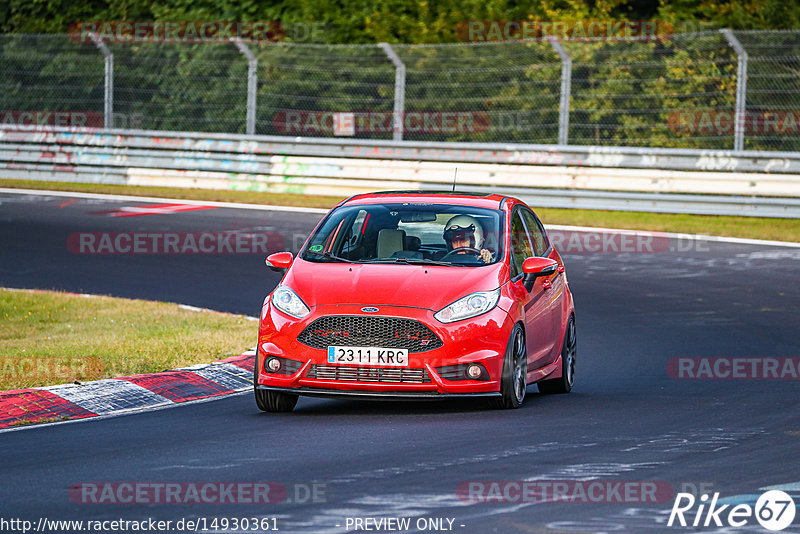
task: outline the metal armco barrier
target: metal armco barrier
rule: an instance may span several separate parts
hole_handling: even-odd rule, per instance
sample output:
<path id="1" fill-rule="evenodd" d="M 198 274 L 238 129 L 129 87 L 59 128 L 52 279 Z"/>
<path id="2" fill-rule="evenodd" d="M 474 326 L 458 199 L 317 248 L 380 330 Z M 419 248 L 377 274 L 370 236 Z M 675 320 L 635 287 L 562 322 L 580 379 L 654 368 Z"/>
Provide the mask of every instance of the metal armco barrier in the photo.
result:
<path id="1" fill-rule="evenodd" d="M 534 206 L 780 217 L 800 217 L 800 154 L 793 153 L 624 148 L 566 147 L 547 145 L 484 145 L 247 136 L 120 130 L 73 131 L 55 128 L 40 131 L 0 128 L 0 178 L 11 178 L 138 185 L 252 190 L 345 196 L 361 192 L 386 189 L 451 189 L 454 170 L 458 168 L 458 188 L 476 191 L 502 191 L 522 197 Z"/>

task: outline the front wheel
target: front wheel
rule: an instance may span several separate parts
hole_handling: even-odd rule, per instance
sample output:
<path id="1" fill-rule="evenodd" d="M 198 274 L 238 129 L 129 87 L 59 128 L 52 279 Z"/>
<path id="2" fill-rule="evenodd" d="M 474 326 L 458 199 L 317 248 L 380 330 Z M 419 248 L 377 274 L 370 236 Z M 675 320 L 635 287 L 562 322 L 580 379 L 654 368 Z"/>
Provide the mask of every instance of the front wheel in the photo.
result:
<path id="1" fill-rule="evenodd" d="M 501 397 L 490 399 L 490 406 L 496 409 L 512 409 L 519 408 L 524 401 L 527 385 L 527 354 L 524 336 L 521 326 L 516 325 L 510 338 L 505 355 L 501 383 Z"/>
<path id="2" fill-rule="evenodd" d="M 266 412 L 278 413 L 283 412 L 291 412 L 298 401 L 298 395 L 294 395 L 276 391 L 264 390 L 255 389 L 255 395 L 256 403 L 259 409 Z"/>
<path id="3" fill-rule="evenodd" d="M 262 411 L 275 413 L 286 412 L 291 412 L 294 408 L 298 400 L 298 396 L 277 391 L 263 390 L 258 390 L 258 375 L 259 371 L 258 362 L 258 355 L 256 355 L 254 366 L 254 394 L 257 407 Z"/>
<path id="4" fill-rule="evenodd" d="M 576 352 L 576 333 L 574 316 L 571 316 L 566 330 L 564 342 L 561 353 L 562 367 L 561 377 L 556 379 L 544 380 L 537 383 L 538 388 L 541 393 L 549 394 L 568 393 L 570 392 L 574 383 Z"/>

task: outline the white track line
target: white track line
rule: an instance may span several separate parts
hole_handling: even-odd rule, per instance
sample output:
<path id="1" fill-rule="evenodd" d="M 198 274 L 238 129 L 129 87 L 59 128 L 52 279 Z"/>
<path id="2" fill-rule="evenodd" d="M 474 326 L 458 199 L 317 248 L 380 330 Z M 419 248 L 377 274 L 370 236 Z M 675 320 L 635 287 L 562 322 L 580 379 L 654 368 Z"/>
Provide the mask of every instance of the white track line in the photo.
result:
<path id="1" fill-rule="evenodd" d="M 317 208 L 251 204 L 242 203 L 209 201 L 155 197 L 74 192 L 64 191 L 0 188 L 0 193 L 21 194 L 44 196 L 71 197 L 78 198 L 140 202 L 165 203 L 178 203 L 202 206 L 212 206 L 222 208 L 244 209 L 268 211 L 283 211 L 322 214 L 326 213 L 330 210 Z"/>
<path id="2" fill-rule="evenodd" d="M 252 391 L 249 387 L 243 391 L 235 391 L 228 394 L 182 402 L 171 402 L 170 404 L 150 407 L 144 407 L 123 412 L 113 413 L 68 420 L 45 423 L 35 423 L 18 426 L 7 427 L 0 429 L 0 434 L 4 433 L 31 430 L 59 425 L 84 423 L 92 421 L 97 421 L 112 418 L 151 412 L 209 402 L 220 400 L 249 393 Z M 254 414 L 258 412 L 255 408 L 252 411 Z"/>
<path id="3" fill-rule="evenodd" d="M 0 290 L 14 292 L 37 293 L 52 292 L 59 293 L 66 296 L 77 296 L 85 298 L 105 297 L 114 298 L 123 298 L 105 294 L 94 294 L 76 293 L 65 291 L 20 288 L 16 288 L 0 286 Z M 178 307 L 189 311 L 214 313 L 234 317 L 240 317 L 250 321 L 258 321 L 260 317 L 225 312 L 208 308 L 204 308 L 178 303 L 163 301 L 148 301 L 166 304 L 177 304 Z"/>
<path id="4" fill-rule="evenodd" d="M 322 214 L 328 213 L 327 209 L 251 204 L 242 203 L 206 201 L 123 195 L 102 194 L 59 191 L 5 188 L 0 188 L 0 193 L 37 195 L 42 196 L 54 196 L 125 201 L 163 203 L 182 203 L 194 205 L 204 205 L 225 208 L 270 211 L 283 211 Z M 563 225 L 544 225 L 549 229 L 571 231 L 613 233 L 639 233 L 646 232 L 677 239 L 693 239 L 707 241 L 764 246 L 774 246 L 800 248 L 800 243 L 766 240 L 714 236 L 699 234 L 694 234 L 659 232 L 643 230 L 630 230 L 594 227 L 586 227 Z"/>
<path id="5" fill-rule="evenodd" d="M 774 246 L 800 248 L 800 243 L 742 238 L 715 236 L 696 234 L 674 233 L 645 230 L 614 229 L 610 228 L 573 226 L 562 225 L 544 225 L 549 230 L 555 230 L 585 232 L 610 233 L 636 235 L 644 234 L 686 240 L 696 240 L 742 244 L 765 246 Z"/>

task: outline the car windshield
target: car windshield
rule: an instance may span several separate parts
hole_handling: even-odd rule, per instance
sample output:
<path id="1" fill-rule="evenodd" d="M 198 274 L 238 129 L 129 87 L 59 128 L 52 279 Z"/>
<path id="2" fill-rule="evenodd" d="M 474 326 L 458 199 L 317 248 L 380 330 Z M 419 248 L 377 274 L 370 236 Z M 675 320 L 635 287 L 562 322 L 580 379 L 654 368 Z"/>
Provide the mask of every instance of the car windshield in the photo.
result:
<path id="1" fill-rule="evenodd" d="M 334 210 L 311 237 L 301 256 L 305 261 L 320 262 L 393 263 L 476 267 L 495 263 L 503 257 L 503 212 L 499 210 L 455 205 L 423 203 L 395 203 L 346 206 Z"/>

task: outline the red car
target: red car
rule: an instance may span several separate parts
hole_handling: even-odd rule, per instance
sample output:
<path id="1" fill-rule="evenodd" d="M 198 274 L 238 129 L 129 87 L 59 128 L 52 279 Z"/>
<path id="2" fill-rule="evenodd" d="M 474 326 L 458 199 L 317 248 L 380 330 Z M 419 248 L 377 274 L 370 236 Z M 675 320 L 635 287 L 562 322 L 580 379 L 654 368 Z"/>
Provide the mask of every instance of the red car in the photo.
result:
<path id="1" fill-rule="evenodd" d="M 536 383 L 542 393 L 569 393 L 574 381 L 576 342 L 573 300 L 561 257 L 551 245 L 545 229 L 533 211 L 518 199 L 494 194 L 483 194 L 406 191 L 356 195 L 337 205 L 320 222 L 296 258 L 288 251 L 268 256 L 267 266 L 285 273 L 278 287 L 263 301 L 254 378 L 256 404 L 262 411 L 291 412 L 300 396 L 408 399 L 441 399 L 455 397 L 486 397 L 494 408 L 518 408 L 523 402 L 528 384 Z"/>

